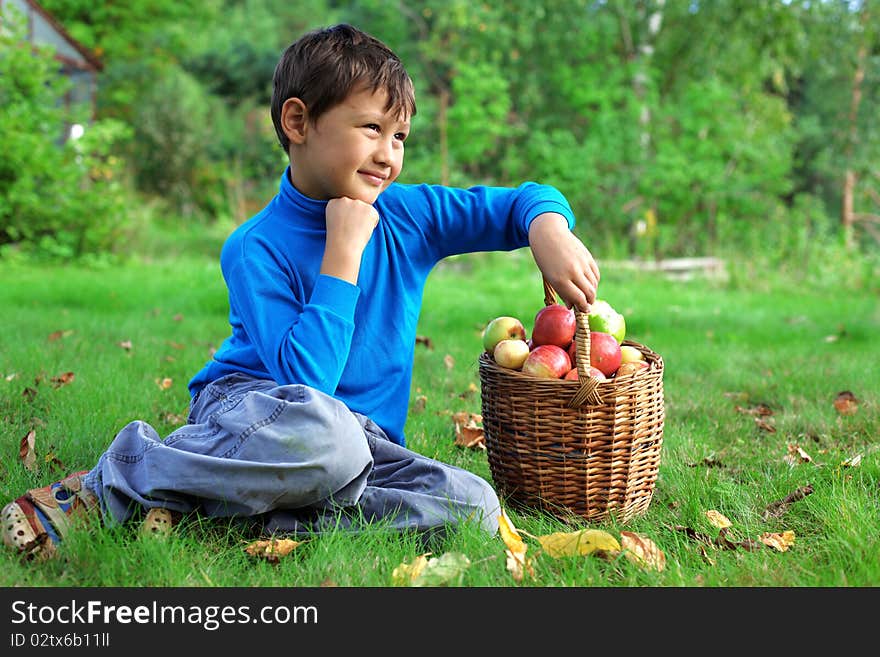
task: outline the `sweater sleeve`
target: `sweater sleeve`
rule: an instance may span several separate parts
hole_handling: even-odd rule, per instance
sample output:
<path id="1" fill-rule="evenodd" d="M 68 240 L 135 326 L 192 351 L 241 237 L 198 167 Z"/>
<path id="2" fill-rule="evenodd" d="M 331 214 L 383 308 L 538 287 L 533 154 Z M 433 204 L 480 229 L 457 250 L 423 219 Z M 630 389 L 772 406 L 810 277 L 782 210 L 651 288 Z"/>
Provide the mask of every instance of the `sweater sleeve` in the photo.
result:
<path id="1" fill-rule="evenodd" d="M 419 186 L 426 200 L 427 218 L 436 259 L 441 259 L 450 255 L 480 251 L 511 250 L 528 246 L 528 227 L 536 217 L 546 212 L 557 212 L 566 218 L 571 229 L 575 224 L 574 214 L 565 196 L 554 187 L 533 182 L 526 182 L 516 187 L 477 186 L 465 189 L 431 185 Z"/>
<path id="2" fill-rule="evenodd" d="M 358 287 L 332 276 L 317 275 L 310 292 L 300 279 L 264 240 L 245 236 L 238 244 L 229 245 L 221 259 L 224 274 L 229 290 L 231 323 L 246 333 L 257 357 L 273 379 L 280 384 L 301 383 L 334 395 L 349 354 L 354 327 L 354 312 L 360 292 Z"/>

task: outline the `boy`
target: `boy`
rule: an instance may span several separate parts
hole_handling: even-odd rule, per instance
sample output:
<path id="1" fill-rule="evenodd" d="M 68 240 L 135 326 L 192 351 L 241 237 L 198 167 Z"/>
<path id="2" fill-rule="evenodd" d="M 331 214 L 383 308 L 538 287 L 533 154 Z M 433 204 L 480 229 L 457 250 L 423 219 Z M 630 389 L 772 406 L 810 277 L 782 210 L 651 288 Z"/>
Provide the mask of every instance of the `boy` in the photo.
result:
<path id="1" fill-rule="evenodd" d="M 407 450 L 404 435 L 417 323 L 425 280 L 437 261 L 457 253 L 531 247 L 538 268 L 567 303 L 586 311 L 595 298 L 600 273 L 590 253 L 571 231 L 575 219 L 565 198 L 551 187 L 526 182 L 516 188 L 453 188 L 395 183 L 403 163 L 404 146 L 416 108 L 412 82 L 398 57 L 377 39 L 345 24 L 306 33 L 286 50 L 275 70 L 271 113 L 279 141 L 290 157 L 277 194 L 264 209 L 229 235 L 221 254 L 221 267 L 229 292 L 231 333 L 213 357 L 190 381 L 191 403 L 188 423 L 162 440 L 150 425 L 136 420 L 122 429 L 94 468 L 24 495 L 3 508 L 4 542 L 32 556 L 50 557 L 77 515 L 100 515 L 105 521 L 124 522 L 142 508 L 153 521 L 167 520 L 171 512 L 244 518 L 264 533 L 310 534 L 336 527 L 356 531 L 377 520 L 395 529 L 440 530 L 470 519 L 494 534 L 500 505 L 491 485 L 474 474 Z"/>

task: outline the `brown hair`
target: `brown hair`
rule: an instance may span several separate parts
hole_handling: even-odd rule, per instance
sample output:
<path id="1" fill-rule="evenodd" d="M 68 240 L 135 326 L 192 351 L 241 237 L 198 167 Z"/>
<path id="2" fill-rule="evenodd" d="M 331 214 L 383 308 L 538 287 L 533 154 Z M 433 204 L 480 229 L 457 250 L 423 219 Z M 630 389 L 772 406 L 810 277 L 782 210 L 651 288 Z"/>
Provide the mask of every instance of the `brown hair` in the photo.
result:
<path id="1" fill-rule="evenodd" d="M 398 56 L 379 40 L 348 24 L 339 24 L 329 27 L 312 30 L 298 39 L 285 50 L 274 71 L 271 116 L 281 147 L 288 151 L 289 141 L 281 127 L 281 109 L 286 100 L 293 97 L 301 98 L 308 109 L 310 121 L 315 121 L 322 114 L 340 103 L 359 85 L 364 84 L 371 92 L 382 88 L 389 94 L 386 110 L 395 110 L 413 116 L 416 111 L 413 84 Z"/>

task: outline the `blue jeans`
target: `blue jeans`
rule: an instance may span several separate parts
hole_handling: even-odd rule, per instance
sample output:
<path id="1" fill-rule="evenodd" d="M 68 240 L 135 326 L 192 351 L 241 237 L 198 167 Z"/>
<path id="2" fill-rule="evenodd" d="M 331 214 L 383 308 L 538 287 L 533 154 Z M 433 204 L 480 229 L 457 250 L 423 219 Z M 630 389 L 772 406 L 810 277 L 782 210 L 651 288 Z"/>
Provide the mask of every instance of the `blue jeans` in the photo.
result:
<path id="1" fill-rule="evenodd" d="M 191 402 L 188 423 L 161 440 L 154 428 L 142 421 L 131 422 L 120 431 L 83 482 L 99 498 L 106 521 L 125 522 L 140 508 L 162 507 L 184 513 L 196 511 L 209 516 L 245 518 L 266 533 L 312 534 L 335 528 L 358 531 L 377 524 L 394 529 L 435 530 L 473 520 L 493 535 L 497 530 L 500 504 L 490 484 L 471 472 L 421 455 L 390 441 L 380 427 L 365 416 L 351 411 L 340 401 L 305 385 L 284 385 L 235 373 L 207 385 Z"/>

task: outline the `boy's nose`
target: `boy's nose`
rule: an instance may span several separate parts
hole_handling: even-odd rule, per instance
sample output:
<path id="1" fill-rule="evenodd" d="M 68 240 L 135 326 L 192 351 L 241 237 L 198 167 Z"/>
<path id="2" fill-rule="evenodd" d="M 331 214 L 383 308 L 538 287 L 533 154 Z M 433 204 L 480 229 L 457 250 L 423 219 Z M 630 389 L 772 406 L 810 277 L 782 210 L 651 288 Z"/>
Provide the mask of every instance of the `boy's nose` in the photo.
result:
<path id="1" fill-rule="evenodd" d="M 383 139 L 379 139 L 373 156 L 375 161 L 380 164 L 389 165 L 393 162 L 393 149 L 391 140 Z"/>

